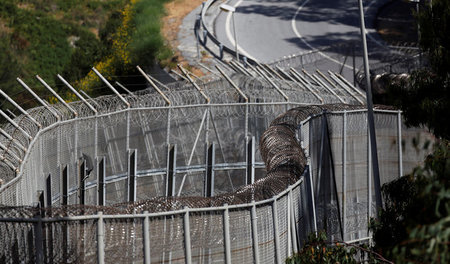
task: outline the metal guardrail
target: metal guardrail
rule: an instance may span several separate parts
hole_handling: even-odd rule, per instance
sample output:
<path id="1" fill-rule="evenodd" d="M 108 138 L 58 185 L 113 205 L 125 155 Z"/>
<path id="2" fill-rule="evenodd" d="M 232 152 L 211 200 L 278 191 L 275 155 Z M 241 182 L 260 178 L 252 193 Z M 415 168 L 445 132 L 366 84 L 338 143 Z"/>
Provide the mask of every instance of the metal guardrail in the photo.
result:
<path id="1" fill-rule="evenodd" d="M 214 3 L 218 1 L 219 0 L 209 0 L 205 2 L 204 1 L 201 12 L 201 24 L 197 23 L 194 29 L 196 35 L 198 39 L 199 37 L 198 30 L 200 30 L 200 24 L 202 25 L 204 32 L 206 32 L 206 36 L 214 43 L 218 46 L 221 51 L 220 58 L 221 60 L 223 57 L 223 51 L 225 51 L 230 54 L 234 57 L 236 57 L 236 51 L 233 49 L 228 47 L 220 42 L 210 31 L 206 25 L 205 17 L 208 10 Z M 240 59 L 244 61 L 253 65 L 257 65 L 257 61 L 256 61 L 241 54 L 238 54 Z M 200 42 L 204 45 L 206 45 L 206 38 L 205 40 Z"/>

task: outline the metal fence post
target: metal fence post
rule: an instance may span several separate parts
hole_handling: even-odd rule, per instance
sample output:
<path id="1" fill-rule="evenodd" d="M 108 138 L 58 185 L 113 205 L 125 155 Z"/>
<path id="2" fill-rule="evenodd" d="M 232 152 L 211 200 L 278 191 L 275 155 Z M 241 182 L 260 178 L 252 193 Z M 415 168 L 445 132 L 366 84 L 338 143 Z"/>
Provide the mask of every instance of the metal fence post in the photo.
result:
<path id="1" fill-rule="evenodd" d="M 97 202 L 99 206 L 104 206 L 106 203 L 106 183 L 105 185 L 106 168 L 105 163 L 106 157 L 101 157 L 99 162 L 97 162 L 98 166 L 97 167 L 98 171 L 97 174 L 97 187 L 98 195 Z"/>
<path id="2" fill-rule="evenodd" d="M 44 259 L 43 240 L 42 218 L 40 214 L 39 213 L 38 215 L 36 215 L 38 221 L 34 223 L 34 234 L 35 242 L 36 258 L 35 263 L 39 264 L 43 263 Z"/>
<path id="3" fill-rule="evenodd" d="M 292 211 L 291 212 L 290 216 L 291 215 L 290 219 L 291 223 L 291 233 L 293 249 L 293 253 L 298 252 L 298 245 L 299 241 L 297 238 L 297 228 L 295 218 L 295 213 L 293 201 L 292 189 L 290 189 L 288 194 L 290 198 L 289 201 L 290 202 L 288 210 Z"/>
<path id="4" fill-rule="evenodd" d="M 206 167 L 204 183 L 204 191 L 205 197 L 210 197 L 214 196 L 214 176 L 215 156 L 215 144 L 213 141 L 208 148 L 208 144 L 206 144 L 207 149 L 206 162 Z"/>
<path id="5" fill-rule="evenodd" d="M 143 244 L 144 250 L 144 263 L 146 264 L 150 264 L 151 262 L 150 242 L 150 231 L 149 233 L 150 223 L 148 213 L 148 211 L 144 211 L 145 218 L 144 219 L 143 227 L 144 245 Z"/>
<path id="6" fill-rule="evenodd" d="M 105 254 L 104 235 L 105 237 L 104 231 L 105 233 L 104 227 L 103 212 L 99 211 L 97 215 L 98 215 L 97 230 L 97 260 L 99 264 L 104 264 Z"/>
<path id="7" fill-rule="evenodd" d="M 46 195 L 46 201 L 45 206 L 43 205 L 41 206 L 47 207 L 51 207 L 52 203 L 52 199 L 51 182 L 51 174 L 49 174 L 46 179 L 46 187 L 45 191 Z"/>
<path id="8" fill-rule="evenodd" d="M 286 202 L 286 212 L 287 236 L 287 255 L 289 258 L 292 254 L 292 249 L 291 224 L 291 217 L 290 202 L 291 204 L 290 198 L 291 198 L 289 194 L 287 194 L 286 197 L 287 197 Z"/>
<path id="9" fill-rule="evenodd" d="M 311 167 L 310 160 L 308 157 L 308 164 L 306 169 L 308 170 L 306 181 L 309 197 L 308 201 L 309 205 L 308 206 L 310 209 L 310 213 L 312 214 L 313 218 L 313 225 L 312 227 L 314 232 L 317 233 L 317 220 L 316 215 L 315 204 L 314 189 L 313 185 Z"/>
<path id="10" fill-rule="evenodd" d="M 85 196 L 86 182 L 85 184 L 86 176 L 86 162 L 84 159 L 78 167 L 79 169 L 79 184 L 78 188 L 79 198 L 79 204 L 81 205 L 85 205 Z"/>
<path id="11" fill-rule="evenodd" d="M 342 150 L 343 148 L 342 155 L 342 213 L 343 232 L 344 236 L 342 239 L 345 241 L 346 229 L 346 219 L 347 215 L 346 204 L 347 194 L 346 196 L 346 191 L 347 163 L 346 165 L 347 159 L 347 154 L 346 156 L 347 148 L 347 113 L 348 112 L 344 111 L 343 118 L 343 127 L 342 131 L 343 135 Z"/>
<path id="12" fill-rule="evenodd" d="M 61 187 L 62 189 L 61 194 L 62 192 L 62 198 L 61 205 L 63 206 L 68 205 L 68 167 L 69 166 L 65 165 L 61 172 L 62 178 L 62 183 Z"/>
<path id="13" fill-rule="evenodd" d="M 168 146 L 167 168 L 166 181 L 166 197 L 170 197 L 175 195 L 175 184 L 176 164 L 176 145 L 171 145 L 173 146 Z"/>
<path id="14" fill-rule="evenodd" d="M 185 251 L 185 260 L 187 264 L 191 264 L 192 263 L 191 246 L 190 229 L 189 210 L 188 206 L 183 209 L 185 210 L 184 219 L 184 225 Z"/>
<path id="15" fill-rule="evenodd" d="M 138 150 L 134 149 L 132 150 L 128 150 L 128 201 L 131 202 L 135 202 L 136 200 L 136 182 L 137 162 L 137 151 Z"/>
<path id="16" fill-rule="evenodd" d="M 399 109 L 398 113 L 397 128 L 398 136 L 397 134 L 398 142 L 398 153 L 399 161 L 398 159 L 399 167 L 399 177 L 403 176 L 403 168 L 402 159 L 403 161 L 402 152 L 402 113 Z"/>
<path id="17" fill-rule="evenodd" d="M 257 220 L 257 215 L 255 201 L 252 201 L 253 204 L 251 210 L 251 220 L 252 234 L 253 248 L 254 262 L 255 264 L 259 264 L 260 263 L 259 254 L 259 243 L 258 239 Z"/>
<path id="18" fill-rule="evenodd" d="M 246 181 L 246 185 L 251 184 L 253 184 L 255 180 L 255 148 L 256 150 L 255 143 L 255 136 L 251 137 L 247 144 L 247 151 L 246 156 L 247 162 Z"/>
<path id="19" fill-rule="evenodd" d="M 274 232 L 274 238 L 275 248 L 276 262 L 277 264 L 281 264 L 282 263 L 281 258 L 280 244 L 279 235 L 278 213 L 277 206 L 277 201 L 278 200 L 274 199 L 272 205 L 272 213 Z"/>
<path id="20" fill-rule="evenodd" d="M 231 264 L 231 249 L 230 234 L 229 217 L 229 213 L 228 204 L 224 204 L 225 208 L 223 217 L 224 233 L 224 238 L 225 254 L 225 258 L 226 264 Z"/>
<path id="21" fill-rule="evenodd" d="M 372 215 L 371 209 L 372 203 L 372 157 L 370 139 L 371 136 L 369 130 L 369 123 L 368 125 L 368 129 L 367 148 L 367 190 L 368 188 L 367 197 L 367 211 L 368 209 L 367 215 L 368 219 L 370 219 Z"/>

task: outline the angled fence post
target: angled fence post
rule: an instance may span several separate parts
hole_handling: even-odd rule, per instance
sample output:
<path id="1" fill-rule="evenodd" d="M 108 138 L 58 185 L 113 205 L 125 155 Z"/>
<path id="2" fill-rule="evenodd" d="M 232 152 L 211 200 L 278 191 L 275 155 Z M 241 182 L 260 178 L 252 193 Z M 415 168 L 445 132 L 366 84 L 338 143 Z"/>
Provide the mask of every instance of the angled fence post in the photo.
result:
<path id="1" fill-rule="evenodd" d="M 128 201 L 131 202 L 135 202 L 136 200 L 136 190 L 137 184 L 136 186 L 137 179 L 136 181 L 137 163 L 137 151 L 138 150 L 134 149 L 132 150 L 128 150 Z"/>

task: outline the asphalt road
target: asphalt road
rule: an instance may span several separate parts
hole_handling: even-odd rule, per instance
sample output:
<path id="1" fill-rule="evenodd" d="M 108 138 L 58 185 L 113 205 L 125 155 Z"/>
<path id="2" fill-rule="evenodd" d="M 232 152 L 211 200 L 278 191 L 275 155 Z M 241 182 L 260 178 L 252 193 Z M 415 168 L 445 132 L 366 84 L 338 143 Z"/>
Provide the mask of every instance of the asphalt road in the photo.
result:
<path id="1" fill-rule="evenodd" d="M 234 0 L 227 3 L 236 7 L 235 19 L 236 37 L 240 53 L 264 63 L 268 63 L 279 59 L 283 57 L 329 46 L 343 45 L 347 48 L 319 53 L 322 59 L 317 61 L 316 65 L 308 65 L 311 69 L 315 67 L 324 70 L 331 70 L 340 72 L 349 79 L 353 80 L 353 52 L 351 52 L 352 43 L 360 43 L 359 12 L 357 0 L 304 0 L 300 1 L 284 0 Z M 215 23 L 215 34 L 221 42 L 234 49 L 235 45 L 232 14 L 221 12 Z M 366 25 L 368 33 L 369 49 L 378 47 L 383 44 L 372 25 L 376 9 L 387 0 L 379 0 L 377 1 L 365 1 L 366 17 Z M 357 71 L 362 66 L 362 56 L 355 54 L 355 67 Z"/>

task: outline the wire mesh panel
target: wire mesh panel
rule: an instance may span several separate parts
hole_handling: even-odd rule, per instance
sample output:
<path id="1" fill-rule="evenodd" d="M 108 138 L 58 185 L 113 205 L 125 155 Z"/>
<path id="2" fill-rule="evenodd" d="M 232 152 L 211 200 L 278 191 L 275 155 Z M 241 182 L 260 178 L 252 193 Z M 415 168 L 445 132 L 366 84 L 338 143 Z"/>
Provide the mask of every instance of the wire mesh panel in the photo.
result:
<path id="1" fill-rule="evenodd" d="M 143 218 L 115 219 L 108 219 L 104 219 L 105 234 L 104 238 L 105 246 L 105 263 L 131 263 L 136 261 L 141 262 L 143 259 Z"/>
<path id="2" fill-rule="evenodd" d="M 347 224 L 346 228 L 350 239 L 355 239 L 367 236 L 367 227 L 368 221 L 367 217 L 368 199 L 368 181 L 367 175 L 368 171 L 367 166 L 368 162 L 367 121 L 367 115 L 364 111 L 363 113 L 348 113 L 347 118 L 347 147 L 346 151 L 347 161 L 347 180 L 347 198 L 346 202 L 347 206 Z"/>
<path id="3" fill-rule="evenodd" d="M 252 240 L 251 220 L 250 209 L 244 210 L 230 210 L 229 214 L 231 249 L 231 263 L 253 263 L 254 259 L 253 255 Z"/>
<path id="4" fill-rule="evenodd" d="M 223 211 L 210 211 L 212 212 L 190 213 L 189 220 L 190 218 L 190 236 L 191 240 L 192 262 L 195 263 L 225 263 L 224 233 L 223 230 Z"/>
<path id="5" fill-rule="evenodd" d="M 289 257 L 288 253 L 290 245 L 288 243 L 289 230 L 288 229 L 288 222 L 289 220 L 287 216 L 288 205 L 287 201 L 288 203 L 287 195 L 286 195 L 282 197 L 277 201 L 277 205 L 278 215 L 277 213 L 278 220 L 278 224 L 280 247 L 279 245 L 280 251 L 280 256 L 282 260 L 287 258 L 288 257 Z"/>
<path id="6" fill-rule="evenodd" d="M 193 165 L 204 164 L 204 142 L 206 142 L 206 127 L 208 116 L 208 107 L 187 107 L 189 108 L 172 109 L 171 112 L 175 118 L 171 120 L 170 128 L 170 137 L 169 142 L 173 145 L 177 144 L 177 160 L 176 162 L 177 166 Z"/>
<path id="7" fill-rule="evenodd" d="M 127 196 L 128 192 L 127 186 L 127 182 L 126 178 L 121 178 L 123 179 L 113 181 L 106 184 L 106 204 L 109 205 L 115 204 L 128 201 L 127 200 Z"/>
<path id="8" fill-rule="evenodd" d="M 147 175 L 141 176 L 137 178 L 137 192 L 136 197 L 137 195 L 137 200 L 143 200 L 150 199 L 154 197 L 158 197 L 166 195 L 165 194 L 165 181 L 166 175 L 165 173 L 163 174 L 157 174 Z"/>
<path id="9" fill-rule="evenodd" d="M 151 263 L 185 263 L 185 249 L 184 240 L 183 215 L 170 215 L 172 216 L 150 218 L 150 245 Z"/>
<path id="10" fill-rule="evenodd" d="M 403 175 L 406 175 L 412 172 L 414 168 L 421 164 L 423 161 L 423 157 L 430 153 L 432 149 L 432 145 L 435 140 L 434 136 L 419 128 L 407 128 L 402 121 L 402 129 L 401 127 L 402 135 L 402 152 L 403 158 L 402 162 L 403 166 Z"/>
<path id="11" fill-rule="evenodd" d="M 159 168 L 164 168 L 166 165 L 166 156 L 167 142 L 166 144 L 168 115 L 170 110 L 166 109 L 156 109 L 152 110 L 148 109 L 149 110 L 140 110 L 130 111 L 130 116 L 131 120 L 130 125 L 130 149 L 137 149 L 138 157 L 137 167 L 138 171 Z"/>
<path id="12" fill-rule="evenodd" d="M 374 117 L 376 134 L 377 140 L 377 147 L 379 166 L 380 177 L 381 185 L 387 182 L 389 182 L 399 177 L 399 168 L 398 164 L 399 162 L 398 139 L 397 123 L 398 123 L 398 113 L 375 113 Z"/>
<path id="13" fill-rule="evenodd" d="M 0 234 L 2 234 L 2 238 L 0 240 L 0 263 L 10 264 L 23 262 L 26 263 L 32 263 L 36 261 L 34 238 L 34 228 L 32 223 L 14 223 L 0 222 Z"/>
<path id="14" fill-rule="evenodd" d="M 275 258 L 275 250 L 274 231 L 272 209 L 270 205 L 265 205 L 263 206 L 257 207 L 257 226 L 258 240 L 259 258 L 261 261 L 261 263 L 272 263 Z"/>

